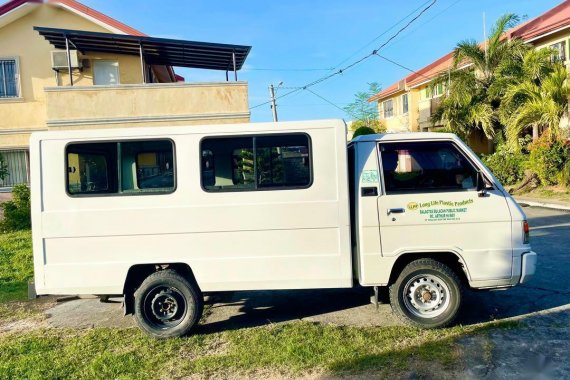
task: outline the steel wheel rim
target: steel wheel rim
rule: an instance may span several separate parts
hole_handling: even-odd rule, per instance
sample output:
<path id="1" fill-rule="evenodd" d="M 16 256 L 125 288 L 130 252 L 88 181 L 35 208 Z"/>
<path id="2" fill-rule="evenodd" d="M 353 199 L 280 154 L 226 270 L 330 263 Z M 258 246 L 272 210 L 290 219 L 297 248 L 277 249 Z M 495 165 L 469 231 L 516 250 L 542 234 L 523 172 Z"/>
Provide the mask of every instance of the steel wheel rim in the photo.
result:
<path id="1" fill-rule="evenodd" d="M 406 284 L 403 289 L 403 298 L 406 309 L 413 315 L 420 318 L 434 318 L 439 316 L 445 312 L 449 307 L 451 299 L 451 293 L 447 284 L 438 276 L 427 274 L 423 274 L 412 277 Z"/>
<path id="2" fill-rule="evenodd" d="M 144 300 L 144 311 L 145 319 L 152 325 L 157 328 L 165 329 L 174 327 L 180 324 L 184 319 L 187 313 L 188 305 L 185 297 L 181 291 L 175 287 L 161 286 L 156 286 L 146 293 Z"/>

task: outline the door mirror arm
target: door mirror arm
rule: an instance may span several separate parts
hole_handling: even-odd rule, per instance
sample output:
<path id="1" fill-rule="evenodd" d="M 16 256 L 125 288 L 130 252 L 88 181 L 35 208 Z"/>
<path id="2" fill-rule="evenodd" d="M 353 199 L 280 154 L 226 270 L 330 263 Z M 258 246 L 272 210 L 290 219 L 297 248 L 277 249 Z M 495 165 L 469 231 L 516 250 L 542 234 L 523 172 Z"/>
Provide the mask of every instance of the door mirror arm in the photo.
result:
<path id="1" fill-rule="evenodd" d="M 488 196 L 487 190 L 488 188 L 487 183 L 481 171 L 477 171 L 477 181 L 476 188 L 479 197 L 484 197 Z"/>

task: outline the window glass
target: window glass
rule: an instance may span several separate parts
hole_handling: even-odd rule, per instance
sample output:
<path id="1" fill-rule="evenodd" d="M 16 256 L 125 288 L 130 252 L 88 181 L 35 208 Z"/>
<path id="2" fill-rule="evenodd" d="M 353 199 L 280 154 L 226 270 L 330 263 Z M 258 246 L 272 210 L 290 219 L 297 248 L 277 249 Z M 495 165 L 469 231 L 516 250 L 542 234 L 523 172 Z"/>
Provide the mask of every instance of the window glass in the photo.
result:
<path id="1" fill-rule="evenodd" d="M 90 194 L 126 194 L 172 192 L 174 188 L 174 168 L 173 145 L 171 141 L 165 140 L 155 140 L 153 141 L 119 142 L 107 143 L 86 143 L 72 144 L 67 147 L 68 185 L 68 192 L 73 195 Z"/>
<path id="2" fill-rule="evenodd" d="M 386 143 L 381 145 L 381 156 L 386 193 L 390 194 L 400 192 L 415 192 L 443 190 L 447 191 L 460 190 L 472 190 L 476 188 L 477 172 L 473 166 L 457 149 L 451 142 L 435 142 L 417 143 Z"/>
<path id="3" fill-rule="evenodd" d="M 15 59 L 0 59 L 0 98 L 14 97 L 18 97 L 17 68 Z"/>
<path id="4" fill-rule="evenodd" d="M 404 114 L 408 113 L 408 94 L 403 94 L 402 97 L 402 113 Z"/>
<path id="5" fill-rule="evenodd" d="M 383 103 L 384 118 L 392 117 L 393 115 L 393 99 L 392 101 L 391 99 L 384 102 Z"/>
<path id="6" fill-rule="evenodd" d="M 553 51 L 552 60 L 554 62 L 564 62 L 566 59 L 566 53 L 565 51 L 566 43 L 567 42 L 563 41 L 550 45 L 550 47 Z"/>
<path id="7" fill-rule="evenodd" d="M 310 165 L 309 140 L 306 135 L 298 134 L 225 138 L 205 138 L 201 145 L 202 167 L 202 185 L 208 191 L 233 191 L 275 188 L 288 188 L 305 187 L 309 185 L 311 180 Z"/>
<path id="8" fill-rule="evenodd" d="M 94 144 L 77 144 L 69 145 L 67 149 L 67 154 L 68 192 L 71 194 L 89 194 L 112 193 L 117 192 L 116 179 L 116 163 L 117 143 L 96 143 Z"/>

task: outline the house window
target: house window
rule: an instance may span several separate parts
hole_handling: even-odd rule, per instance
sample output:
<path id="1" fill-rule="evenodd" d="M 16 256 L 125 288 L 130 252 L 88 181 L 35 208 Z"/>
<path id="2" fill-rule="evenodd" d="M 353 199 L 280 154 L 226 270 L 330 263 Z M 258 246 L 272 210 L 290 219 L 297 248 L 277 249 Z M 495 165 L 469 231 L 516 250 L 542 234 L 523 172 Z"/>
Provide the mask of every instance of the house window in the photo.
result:
<path id="1" fill-rule="evenodd" d="M 116 85 L 120 84 L 119 75 L 119 65 L 117 61 L 95 60 L 93 64 L 93 77 L 94 85 Z"/>
<path id="2" fill-rule="evenodd" d="M 566 45 L 564 41 L 553 44 L 549 46 L 553 50 L 552 61 L 555 62 L 564 62 L 566 59 Z"/>
<path id="3" fill-rule="evenodd" d="M 14 98 L 19 97 L 18 71 L 18 67 L 16 59 L 12 59 L 0 58 L 0 98 Z"/>
<path id="4" fill-rule="evenodd" d="M 408 94 L 403 94 L 402 97 L 402 113 L 404 114 L 408 113 L 409 106 L 408 103 Z"/>
<path id="5" fill-rule="evenodd" d="M 81 143 L 71 144 L 66 148 L 67 160 L 67 190 L 70 195 L 132 194 L 145 193 L 169 193 L 174 191 L 174 168 L 173 143 L 169 140 L 145 140 L 146 141 L 98 143 Z"/>
<path id="6" fill-rule="evenodd" d="M 202 187 L 209 192 L 232 191 L 250 191 L 271 189 L 276 190 L 286 189 L 305 188 L 309 187 L 312 180 L 310 150 L 310 141 L 308 135 L 295 133 L 297 134 L 277 134 L 262 136 L 219 138 L 205 138 L 201 145 L 202 167 Z"/>
<path id="7" fill-rule="evenodd" d="M 390 100 L 384 101 L 383 104 L 383 110 L 384 118 L 388 118 L 393 116 L 393 101 L 391 98 Z"/>

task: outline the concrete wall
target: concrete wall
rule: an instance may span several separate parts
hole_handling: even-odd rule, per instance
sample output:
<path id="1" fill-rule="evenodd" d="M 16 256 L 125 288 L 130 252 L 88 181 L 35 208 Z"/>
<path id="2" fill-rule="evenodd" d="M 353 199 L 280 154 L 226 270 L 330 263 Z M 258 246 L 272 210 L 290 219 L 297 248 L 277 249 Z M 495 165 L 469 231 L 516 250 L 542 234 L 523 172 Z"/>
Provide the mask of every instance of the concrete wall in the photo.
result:
<path id="1" fill-rule="evenodd" d="M 55 49 L 33 29 L 33 26 L 41 26 L 72 29 L 77 29 L 100 32 L 108 32 L 107 30 L 70 12 L 51 5 L 43 5 L 38 7 L 30 13 L 0 29 L 0 57 L 17 57 L 19 64 L 20 86 L 20 99 L 0 99 L 0 149 L 16 147 L 28 147 L 29 132 L 46 129 L 46 116 L 44 87 L 57 85 L 55 73 L 52 69 L 50 52 Z M 91 85 L 92 81 L 90 70 L 73 74 L 78 84 Z M 133 64 L 130 57 L 115 57 L 119 62 L 121 69 L 125 71 L 126 80 L 130 79 L 126 73 Z M 64 79 L 63 83 L 67 83 L 68 79 Z"/>
<path id="2" fill-rule="evenodd" d="M 19 63 L 20 99 L 0 99 L 0 150 L 27 148 L 30 133 L 47 129 L 116 127 L 150 125 L 168 125 L 201 123 L 248 122 L 249 118 L 247 84 L 242 82 L 227 82 L 207 84 L 158 84 L 142 85 L 140 58 L 135 56 L 88 52 L 79 58 L 85 63 L 83 70 L 73 69 L 74 87 L 68 87 L 70 82 L 67 70 L 60 71 L 59 77 L 52 69 L 51 51 L 55 50 L 43 37 L 33 30 L 34 26 L 81 30 L 109 33 L 106 29 L 71 12 L 50 4 L 41 4 L 26 15 L 0 28 L 0 57 L 16 57 Z M 120 87 L 93 86 L 93 62 L 100 59 L 118 61 Z"/>
<path id="3" fill-rule="evenodd" d="M 246 82 L 221 82 L 219 83 L 182 83 L 135 85 L 70 87 L 54 87 L 46 88 L 45 93 L 47 97 L 47 125 L 49 130 L 146 126 L 163 126 L 199 124 L 249 122 L 248 87 Z"/>

